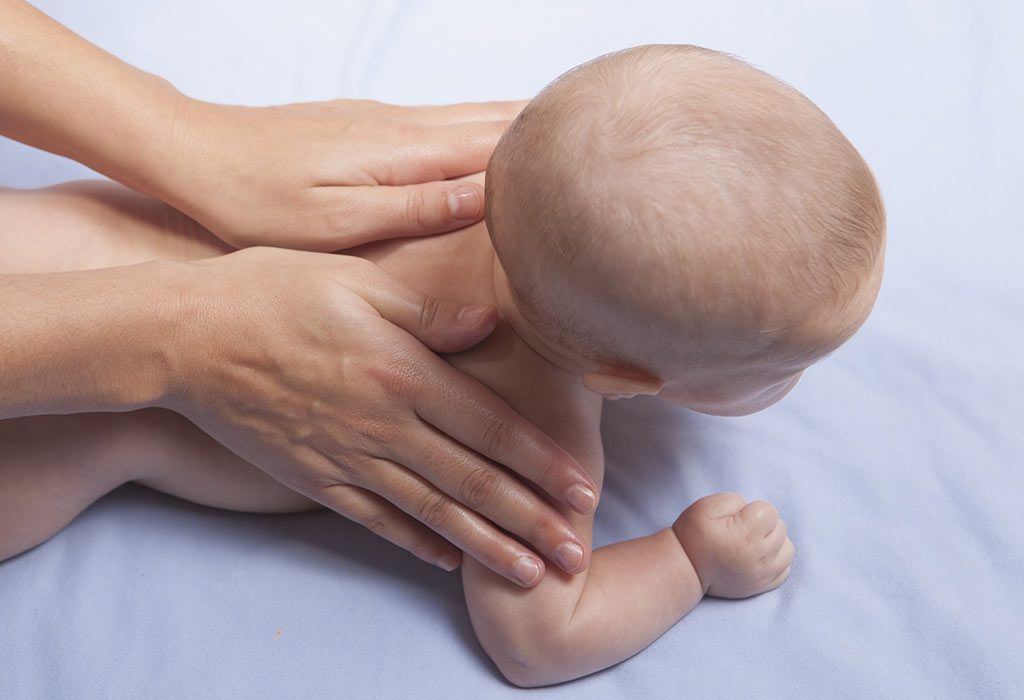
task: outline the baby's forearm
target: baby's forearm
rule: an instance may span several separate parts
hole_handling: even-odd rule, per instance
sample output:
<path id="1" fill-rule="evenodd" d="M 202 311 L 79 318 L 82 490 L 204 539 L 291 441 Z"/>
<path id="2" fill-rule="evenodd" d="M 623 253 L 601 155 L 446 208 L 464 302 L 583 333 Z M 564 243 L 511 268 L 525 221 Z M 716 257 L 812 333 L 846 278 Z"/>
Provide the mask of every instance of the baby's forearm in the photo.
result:
<path id="1" fill-rule="evenodd" d="M 573 578 L 549 569 L 545 579 L 532 590 L 517 589 L 471 560 L 465 562 L 464 576 L 467 600 L 479 640 L 507 679 L 520 686 L 547 685 L 577 678 L 616 664 L 645 648 L 697 605 L 705 594 L 694 568 L 671 528 L 649 536 L 595 550 L 589 570 Z"/>
<path id="2" fill-rule="evenodd" d="M 577 677 L 611 666 L 637 653 L 664 633 L 697 605 L 704 595 L 697 573 L 671 529 L 666 529 L 649 536 L 601 548 L 594 555 L 587 582 L 569 624 L 570 646 L 575 663 L 565 670 Z"/>

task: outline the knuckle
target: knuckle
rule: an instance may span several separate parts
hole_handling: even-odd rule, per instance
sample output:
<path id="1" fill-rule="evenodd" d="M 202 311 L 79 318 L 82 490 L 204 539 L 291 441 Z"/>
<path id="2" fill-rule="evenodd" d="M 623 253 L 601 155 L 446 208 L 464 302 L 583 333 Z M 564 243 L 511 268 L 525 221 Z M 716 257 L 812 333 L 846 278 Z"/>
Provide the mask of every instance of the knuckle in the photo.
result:
<path id="1" fill-rule="evenodd" d="M 421 333 L 426 334 L 430 329 L 434 327 L 441 318 L 443 308 L 441 300 L 431 296 L 426 296 L 423 301 L 420 308 L 419 327 Z"/>
<path id="2" fill-rule="evenodd" d="M 347 197 L 340 197 L 330 205 L 324 208 L 322 215 L 322 226 L 324 235 L 337 235 L 346 233 L 352 229 L 358 214 L 358 207 Z"/>
<path id="3" fill-rule="evenodd" d="M 490 456 L 503 455 L 508 451 L 518 438 L 518 432 L 509 421 L 497 416 L 491 416 L 484 425 L 481 445 L 485 453 Z"/>
<path id="4" fill-rule="evenodd" d="M 565 462 L 556 456 L 552 456 L 547 461 L 536 483 L 550 489 L 556 488 L 562 479 L 568 477 L 569 467 Z"/>
<path id="5" fill-rule="evenodd" d="M 406 202 L 405 221 L 408 231 L 423 231 L 429 229 L 433 226 L 431 204 L 422 188 L 413 188 L 408 191 Z"/>
<path id="6" fill-rule="evenodd" d="M 433 529 L 438 530 L 444 527 L 447 523 L 451 516 L 451 508 L 447 498 L 443 493 L 431 493 L 423 499 L 418 508 L 418 514 L 421 521 Z"/>
<path id="7" fill-rule="evenodd" d="M 413 122 L 403 121 L 395 122 L 392 126 L 395 135 L 404 140 L 411 143 L 416 143 L 422 141 L 424 136 L 424 131 L 419 125 Z"/>
<path id="8" fill-rule="evenodd" d="M 353 256 L 345 256 L 342 261 L 347 278 L 355 278 L 364 283 L 370 283 L 376 281 L 378 277 L 384 276 L 382 270 L 369 260 Z"/>
<path id="9" fill-rule="evenodd" d="M 416 373 L 411 370 L 408 362 L 401 359 L 386 363 L 381 363 L 366 370 L 377 385 L 382 395 L 392 400 L 409 398 L 415 391 L 416 384 L 414 378 Z"/>
<path id="10" fill-rule="evenodd" d="M 490 500 L 497 488 L 499 480 L 497 474 L 487 468 L 477 467 L 464 477 L 459 489 L 459 500 L 474 510 L 478 510 Z"/>
<path id="11" fill-rule="evenodd" d="M 767 521 L 778 520 L 778 512 L 774 505 L 766 501 L 761 500 L 756 502 L 758 507 L 761 518 Z"/>
<path id="12" fill-rule="evenodd" d="M 384 536 L 388 531 L 388 525 L 386 519 L 379 513 L 367 515 L 361 520 L 361 524 L 370 531 L 379 536 Z"/>
<path id="13" fill-rule="evenodd" d="M 383 417 L 378 416 L 376 417 L 362 417 L 355 422 L 352 427 L 354 434 L 373 444 L 390 444 L 397 436 L 397 428 L 395 421 L 387 419 Z"/>
<path id="14" fill-rule="evenodd" d="M 351 486 L 364 473 L 373 467 L 373 459 L 367 454 L 346 449 L 336 451 L 332 450 L 324 453 L 336 464 L 331 477 L 343 487 Z M 350 492 L 348 488 L 344 488 L 346 492 Z"/>
<path id="15" fill-rule="evenodd" d="M 545 535 L 549 529 L 544 517 L 538 517 L 530 526 L 527 534 L 526 541 L 536 544 L 545 541 Z"/>
<path id="16" fill-rule="evenodd" d="M 431 562 L 435 560 L 436 556 L 432 549 L 422 543 L 417 542 L 406 546 L 407 550 L 416 557 L 422 560 Z"/>

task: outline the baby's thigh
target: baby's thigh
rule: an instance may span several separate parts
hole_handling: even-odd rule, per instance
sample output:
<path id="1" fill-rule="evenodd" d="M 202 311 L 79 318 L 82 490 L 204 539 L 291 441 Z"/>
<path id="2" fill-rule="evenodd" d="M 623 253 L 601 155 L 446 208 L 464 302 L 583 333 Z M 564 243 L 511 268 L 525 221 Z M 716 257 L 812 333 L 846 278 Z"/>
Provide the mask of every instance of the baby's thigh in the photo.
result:
<path id="1" fill-rule="evenodd" d="M 0 420 L 0 561 L 25 551 L 51 537 L 97 499 L 126 482 L 139 481 L 154 488 L 205 505 L 252 512 L 295 512 L 313 509 L 317 505 L 282 486 L 213 441 L 185 419 L 167 411 L 149 410 L 136 412 L 56 415 Z"/>
<path id="2" fill-rule="evenodd" d="M 37 190 L 0 189 L 0 274 L 58 272 L 101 268 L 133 264 L 159 259 L 185 260 L 211 257 L 229 252 L 231 248 L 187 217 L 159 201 L 137 193 L 116 183 L 102 179 L 67 183 Z"/>
<path id="3" fill-rule="evenodd" d="M 137 466 L 128 473 L 129 479 L 154 489 L 203 505 L 245 512 L 266 513 L 302 512 L 317 509 L 319 505 L 289 489 L 218 443 L 185 418 L 175 413 L 160 409 L 149 409 L 133 413 L 133 435 L 126 443 L 128 453 L 121 458 Z"/>

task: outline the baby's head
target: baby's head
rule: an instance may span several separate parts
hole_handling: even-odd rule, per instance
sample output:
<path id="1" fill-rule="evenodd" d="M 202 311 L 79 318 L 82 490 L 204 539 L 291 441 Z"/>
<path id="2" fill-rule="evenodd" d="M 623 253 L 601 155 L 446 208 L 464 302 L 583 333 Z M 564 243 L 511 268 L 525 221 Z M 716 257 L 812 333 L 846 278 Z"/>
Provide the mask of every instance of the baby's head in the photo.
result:
<path id="1" fill-rule="evenodd" d="M 884 243 L 884 209 L 872 174 L 855 149 L 820 110 L 794 89 L 728 55 L 689 46 L 645 46 L 603 56 L 560 77 L 531 102 L 511 126 L 494 152 L 487 174 L 487 223 L 498 258 L 496 286 L 504 314 L 527 342 L 554 362 L 583 375 L 588 386 L 609 396 L 652 393 L 702 412 L 734 416 L 759 410 L 786 395 L 804 369 L 845 342 L 867 318 L 880 284 Z"/>

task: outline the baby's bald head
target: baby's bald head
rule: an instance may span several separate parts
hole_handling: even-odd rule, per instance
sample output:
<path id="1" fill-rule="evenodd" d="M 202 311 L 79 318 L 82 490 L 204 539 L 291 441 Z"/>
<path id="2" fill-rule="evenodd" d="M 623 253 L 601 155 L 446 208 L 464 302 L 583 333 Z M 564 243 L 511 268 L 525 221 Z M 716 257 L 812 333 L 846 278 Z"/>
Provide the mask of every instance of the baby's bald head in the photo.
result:
<path id="1" fill-rule="evenodd" d="M 624 369 L 676 384 L 673 399 L 711 413 L 756 385 L 785 380 L 844 342 L 866 318 L 877 292 L 884 239 L 884 212 L 874 179 L 857 152 L 822 112 L 795 90 L 727 55 L 690 46 L 644 46 L 601 57 L 560 77 L 527 106 L 497 146 L 487 174 L 487 217 L 489 230 L 519 312 L 541 337 L 598 367 Z"/>

